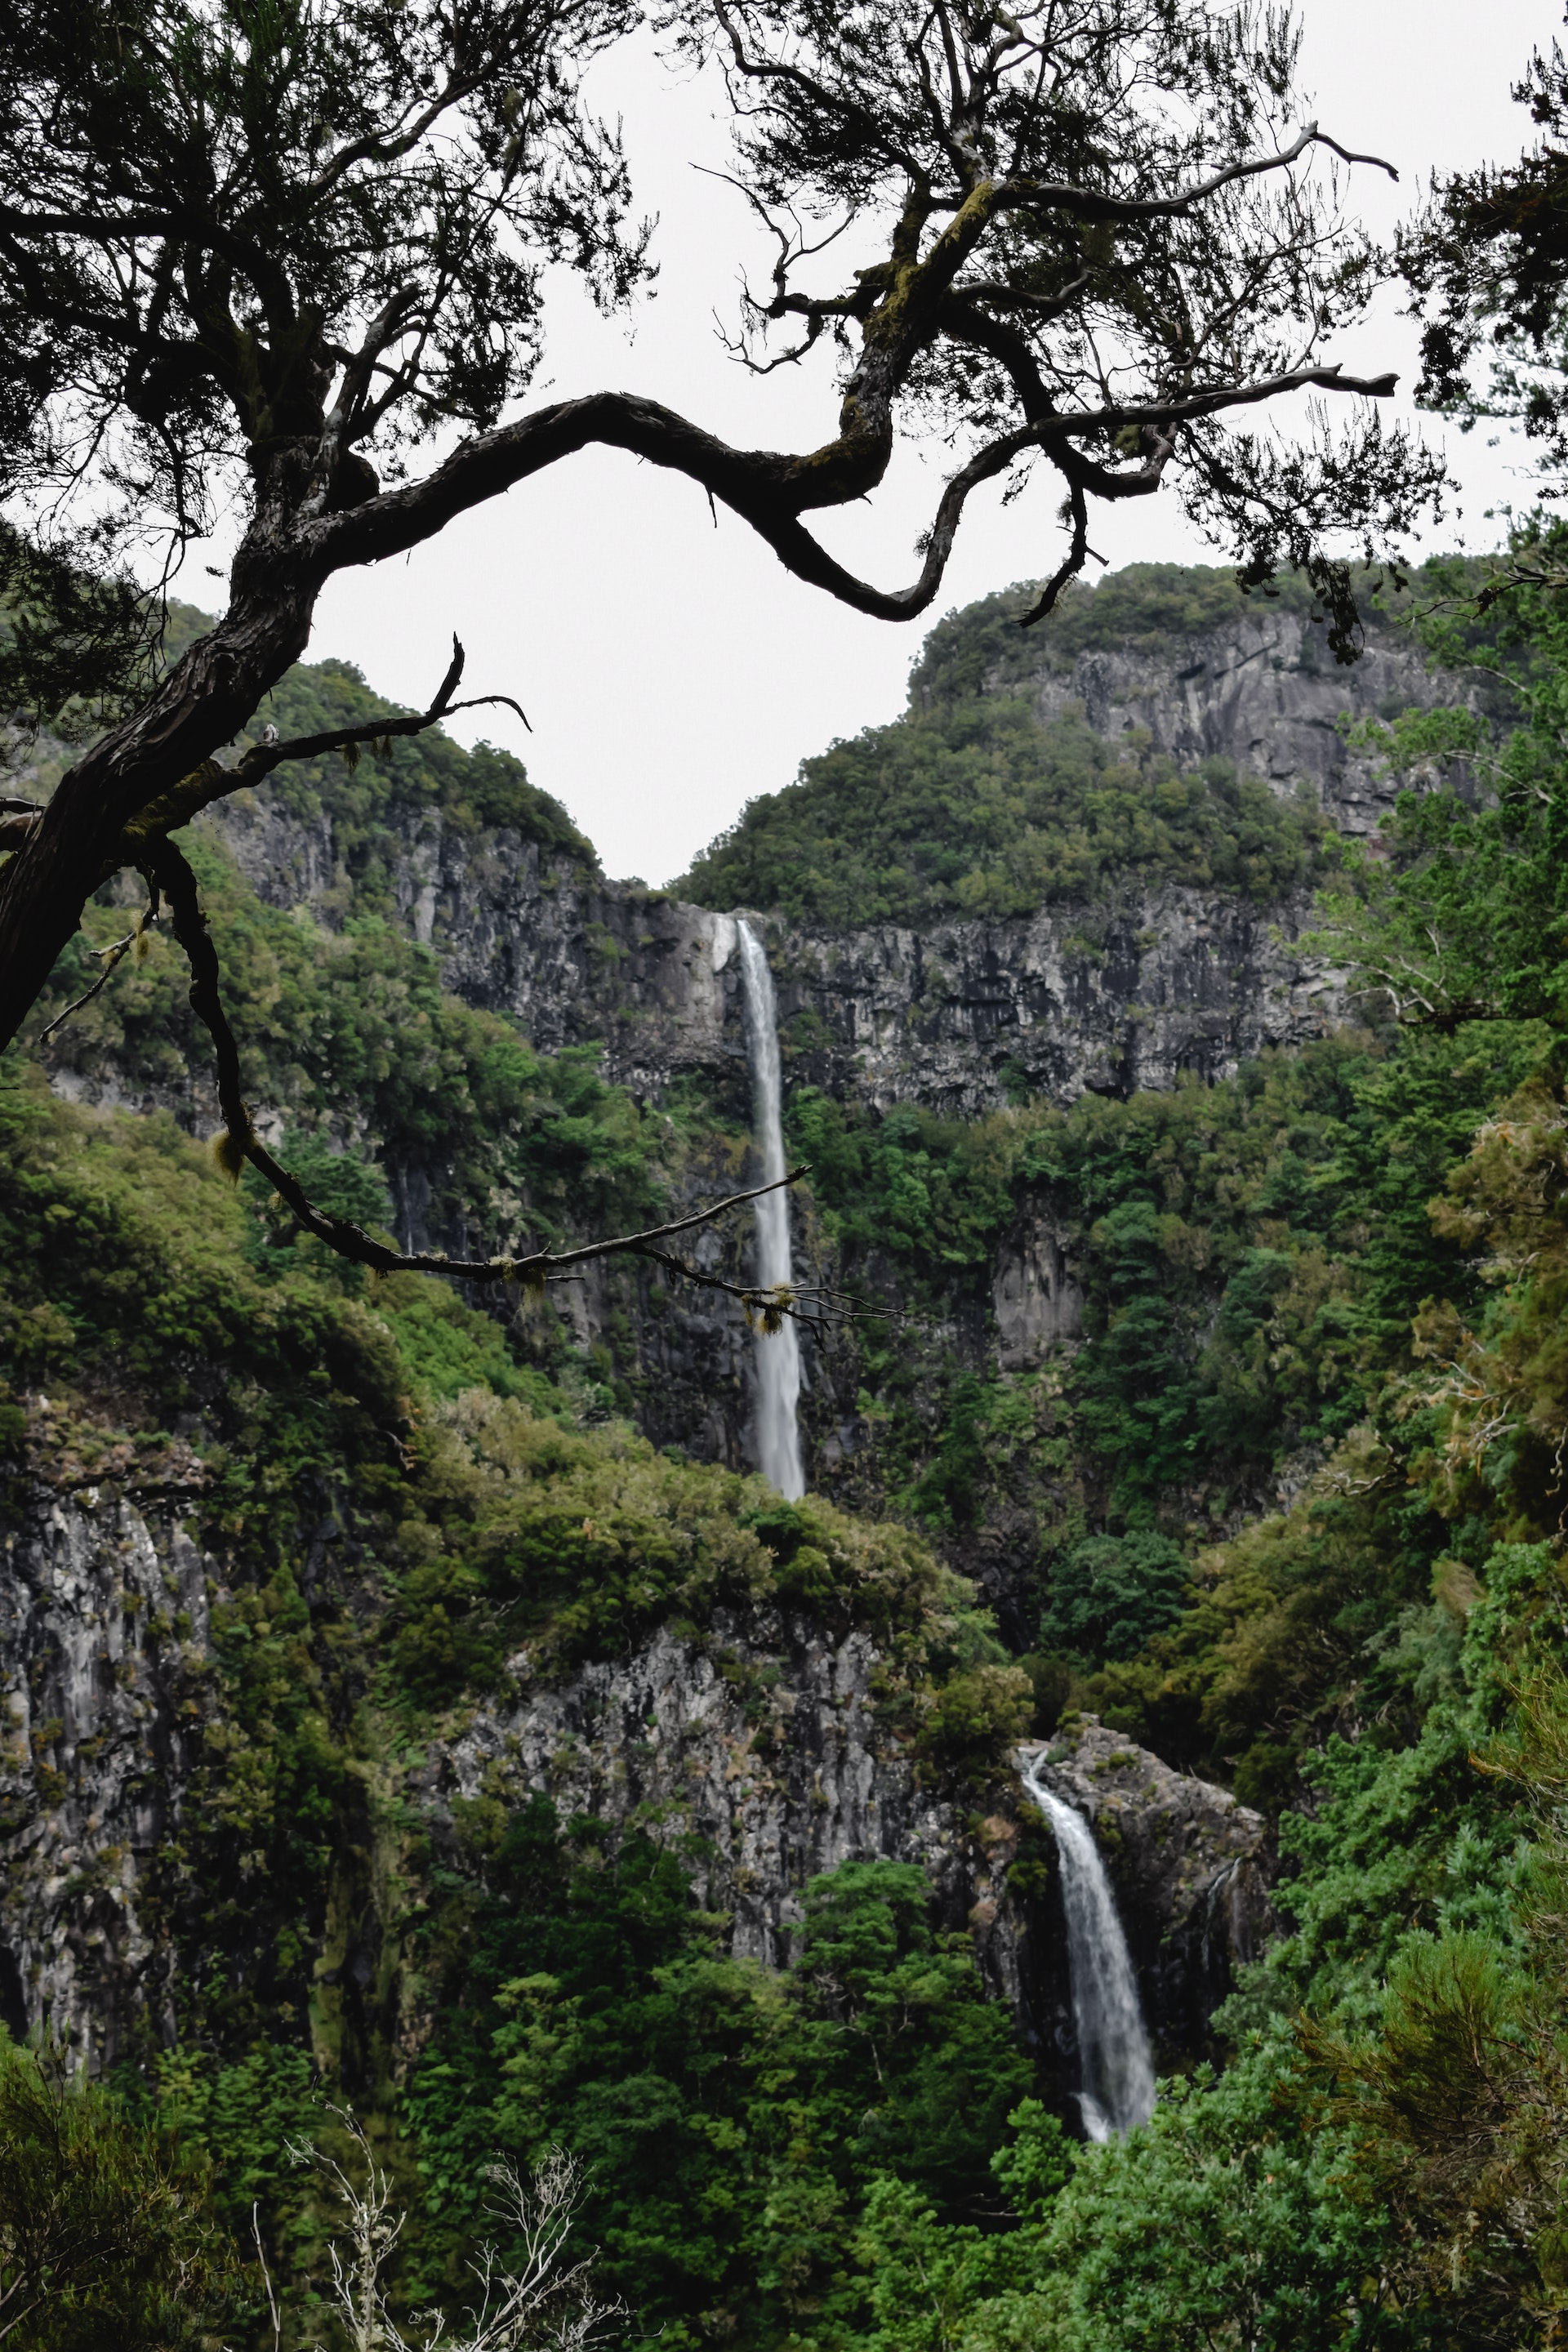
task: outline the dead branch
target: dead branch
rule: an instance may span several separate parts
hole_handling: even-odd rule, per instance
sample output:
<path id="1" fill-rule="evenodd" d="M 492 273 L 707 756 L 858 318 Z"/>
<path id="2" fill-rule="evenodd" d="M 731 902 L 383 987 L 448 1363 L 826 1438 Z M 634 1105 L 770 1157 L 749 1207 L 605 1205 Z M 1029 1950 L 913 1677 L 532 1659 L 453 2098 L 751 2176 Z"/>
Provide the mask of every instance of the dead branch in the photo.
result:
<path id="1" fill-rule="evenodd" d="M 94 951 L 104 963 L 99 977 L 88 990 L 51 1020 L 39 1034 L 38 1043 L 41 1047 L 64 1024 L 98 996 L 126 954 L 137 947 L 158 919 L 158 891 L 155 884 L 152 888 L 149 903 L 135 925 L 120 940 L 106 947 Z"/>
<path id="2" fill-rule="evenodd" d="M 300 738 L 268 740 L 250 746 L 231 769 L 212 758 L 138 814 L 117 845 L 112 872 L 125 863 L 137 863 L 145 856 L 148 845 L 186 824 L 206 805 L 259 782 L 277 767 L 288 761 L 357 751 L 360 746 L 419 735 L 458 711 L 501 704 L 515 712 L 527 729 L 531 725 L 520 704 L 509 695 L 496 693 L 454 701 L 465 666 L 465 649 L 454 634 L 452 660 L 430 706 L 425 710 Z"/>

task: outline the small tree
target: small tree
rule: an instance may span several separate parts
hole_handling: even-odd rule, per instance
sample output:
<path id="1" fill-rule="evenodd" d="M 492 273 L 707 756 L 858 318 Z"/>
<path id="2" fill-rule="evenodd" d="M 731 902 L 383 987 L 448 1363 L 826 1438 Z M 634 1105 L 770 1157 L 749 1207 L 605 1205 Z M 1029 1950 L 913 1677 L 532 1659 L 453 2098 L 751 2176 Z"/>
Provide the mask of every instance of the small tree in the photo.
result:
<path id="1" fill-rule="evenodd" d="M 203 2184 L 156 2130 L 142 2126 L 94 2086 L 72 2084 L 59 2065 L 0 2042 L 0 2347 L 14 2352 L 166 2352 L 201 2341 L 203 2318 L 230 2267 L 222 2240 L 203 2217 Z"/>
<path id="2" fill-rule="evenodd" d="M 668 0 L 660 22 L 675 58 L 721 77 L 734 121 L 734 189 L 772 257 L 731 347 L 757 373 L 830 352 L 838 363 L 837 422 L 804 454 L 733 446 L 641 394 L 609 393 L 518 408 L 542 352 L 545 265 L 574 268 L 605 308 L 628 303 L 649 274 L 618 139 L 583 103 L 582 70 L 635 24 L 636 0 L 14 0 L 0 19 L 0 493 L 13 520 L 0 559 L 16 619 L 5 655 L 11 704 L 43 715 L 86 693 L 103 727 L 44 809 L 7 803 L 0 887 L 0 1043 L 15 1035 L 95 889 L 121 868 L 139 872 L 193 963 L 193 1003 L 215 1038 L 228 1159 L 250 1159 L 322 1242 L 365 1263 L 543 1281 L 560 1260 L 411 1260 L 315 1207 L 256 1137 L 192 873 L 172 835 L 200 809 L 296 758 L 387 733 L 384 724 L 219 757 L 305 645 L 317 596 L 333 574 L 386 559 L 595 441 L 679 472 L 744 520 L 794 573 L 867 614 L 907 621 L 936 596 L 968 497 L 991 480 L 1016 495 L 1041 467 L 1066 536 L 1024 621 L 1039 620 L 1089 558 L 1091 505 L 1152 497 L 1167 483 L 1258 585 L 1282 562 L 1305 565 L 1327 603 L 1336 652 L 1353 656 L 1356 616 L 1335 533 L 1372 549 L 1402 532 L 1438 486 L 1435 463 L 1363 407 L 1337 431 L 1324 404 L 1386 395 L 1395 379 L 1345 375 L 1331 349 L 1379 280 L 1377 255 L 1342 217 L 1336 163 L 1363 162 L 1293 111 L 1297 36 L 1286 16 L 1186 0 Z M 814 536 L 809 519 L 876 491 L 900 427 L 942 434 L 958 451 L 907 587 L 886 590 L 853 576 Z M 126 567 L 133 547 L 162 547 L 166 563 L 228 511 L 242 522 L 224 618 L 165 671 Z M 1298 446 L 1282 446 L 1245 419 L 1313 391 L 1321 399 Z M 389 730 L 413 733 L 458 709 L 460 652 L 430 705 Z M 817 291 L 838 237 L 866 264 Z M 613 1244 L 658 1255 L 660 1235 Z"/>
<path id="3" fill-rule="evenodd" d="M 342 2109 L 333 2111 L 357 2149 L 363 2171 L 363 2186 L 336 2159 L 302 2146 L 290 2150 L 300 2161 L 315 2164 L 342 2210 L 343 2236 L 331 2249 L 331 2299 L 342 2335 L 353 2352 L 591 2352 L 611 2339 L 625 2311 L 620 2302 L 603 2302 L 594 2289 L 592 2256 L 567 2259 L 566 2244 L 581 2194 L 582 2167 L 560 2147 L 549 2150 L 526 2181 L 510 2163 L 495 2162 L 486 2173 L 498 2193 L 489 2216 L 510 2242 L 504 2260 L 490 2242 L 482 2246 L 471 2265 L 478 2294 L 454 2335 L 440 2313 L 416 2314 L 404 2326 L 394 2319 L 387 2300 L 387 2271 L 405 2219 L 355 2116 Z M 274 2338 L 281 2343 L 282 2317 L 268 2283 Z"/>

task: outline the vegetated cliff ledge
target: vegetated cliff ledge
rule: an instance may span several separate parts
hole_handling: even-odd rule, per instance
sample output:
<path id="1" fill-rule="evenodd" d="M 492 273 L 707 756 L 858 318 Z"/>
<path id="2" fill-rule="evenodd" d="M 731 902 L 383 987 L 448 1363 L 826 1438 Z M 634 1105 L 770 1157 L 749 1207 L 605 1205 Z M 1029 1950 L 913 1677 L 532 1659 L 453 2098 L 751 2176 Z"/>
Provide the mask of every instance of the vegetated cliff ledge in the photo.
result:
<path id="1" fill-rule="evenodd" d="M 540 1795 L 617 1833 L 654 1819 L 664 1840 L 689 1838 L 693 1891 L 705 1910 L 731 1915 L 732 1950 L 775 1965 L 785 1958 L 806 1880 L 849 1859 L 914 1862 L 927 1876 L 943 1925 L 971 1930 L 987 1982 L 1012 2005 L 1026 2040 L 1071 2091 L 1074 2045 L 1059 1905 L 1047 1834 L 1014 1782 L 983 1820 L 963 1779 L 926 1764 L 878 1718 L 878 1645 L 864 1630 L 768 1611 L 694 1634 L 666 1627 L 625 1655 L 542 1681 L 520 1655 L 500 1695 L 474 1701 L 415 1748 L 368 1731 L 334 1830 L 331 1881 L 321 1914 L 294 1923 L 310 1962 L 310 2030 L 319 2062 L 354 2085 L 398 2074 L 426 2033 L 415 1949 L 423 1878 Z M 100 2068 L 177 2041 L 183 1872 L 203 1746 L 245 1738 L 212 1714 L 213 1612 L 228 1592 L 223 1541 L 205 1529 L 200 1496 L 135 1492 L 134 1474 L 77 1491 L 36 1477 L 14 1495 L 0 1559 L 0 1690 L 7 1717 L 0 1775 L 0 2021 L 16 2037 L 45 2031 Z M 1220 1791 L 1183 1777 L 1088 1720 L 1065 1727 L 1051 1753 L 1061 1789 L 1101 1824 L 1152 2022 L 1172 2063 L 1203 2053 L 1210 2014 L 1260 1938 L 1262 1824 Z M 255 1904 L 268 1900 L 257 1857 L 236 1853 L 233 1868 Z"/>
<path id="2" fill-rule="evenodd" d="M 1195 887 L 1176 856 L 1105 870 L 1100 887 L 1074 898 L 1045 888 L 1025 912 L 968 914 L 955 902 L 924 921 L 826 922 L 817 919 L 605 882 L 590 865 L 549 845 L 404 801 L 392 820 L 400 847 L 391 882 L 397 921 L 438 956 L 446 985 L 469 1003 L 513 1016 L 540 1048 L 601 1042 L 608 1075 L 654 1097 L 682 1074 L 740 1078 L 743 1052 L 731 913 L 743 910 L 769 940 L 791 1076 L 879 1108 L 904 1102 L 969 1118 L 1028 1091 L 1058 1101 L 1226 1075 L 1266 1045 L 1297 1044 L 1341 1013 L 1340 976 L 1300 950 L 1311 895 Z M 1057 635 L 1024 636 L 1010 622 L 1016 593 L 992 598 L 938 625 L 911 680 L 910 722 L 962 682 L 984 698 L 1026 697 L 1046 722 L 1076 709 L 1111 747 L 1131 735 L 1180 771 L 1217 760 L 1287 801 L 1310 800 L 1341 832 L 1368 835 L 1391 804 L 1392 788 L 1342 723 L 1479 691 L 1430 669 L 1409 634 L 1375 617 L 1360 663 L 1336 667 L 1304 596 L 1242 601 L 1226 574 L 1137 566 L 1077 600 Z M 348 860 L 329 794 L 310 810 L 268 790 L 221 805 L 215 821 L 259 897 L 336 922 L 347 899 Z M 812 792 L 805 782 L 758 808 L 805 807 Z M 710 880 L 728 872 L 721 844 L 708 860 Z M 1163 596 L 1128 586 L 1157 572 Z"/>
<path id="3" fill-rule="evenodd" d="M 1031 918 L 944 921 L 925 931 L 889 924 L 842 935 L 742 909 L 765 940 L 773 970 L 789 1077 L 880 1108 L 912 1102 L 951 1117 L 975 1118 L 1026 1092 L 1068 1103 L 1086 1090 L 1118 1094 L 1173 1085 L 1185 1071 L 1213 1080 L 1265 1048 L 1316 1035 L 1341 1010 L 1340 976 L 1296 946 L 1307 905 L 1267 908 L 1171 883 L 1109 904 L 1045 908 Z M 447 986 L 471 1005 L 513 1016 L 540 1048 L 602 1042 L 607 1076 L 656 1099 L 677 1078 L 696 1074 L 736 1093 L 744 1086 L 744 1035 L 734 916 L 598 878 L 504 836 L 451 836 L 435 816 L 412 832 L 397 887 L 400 910 L 414 935 L 437 951 Z M 251 795 L 224 809 L 220 829 L 257 894 L 272 905 L 311 907 L 334 887 L 331 818 L 302 822 Z"/>

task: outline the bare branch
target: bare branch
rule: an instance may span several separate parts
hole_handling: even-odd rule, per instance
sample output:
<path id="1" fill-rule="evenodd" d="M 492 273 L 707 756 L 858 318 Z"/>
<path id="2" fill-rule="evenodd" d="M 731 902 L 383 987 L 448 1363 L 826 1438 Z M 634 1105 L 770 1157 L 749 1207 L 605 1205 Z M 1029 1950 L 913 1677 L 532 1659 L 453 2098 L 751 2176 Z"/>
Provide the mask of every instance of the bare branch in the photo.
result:
<path id="1" fill-rule="evenodd" d="M 146 865 L 169 903 L 172 926 L 192 968 L 190 1003 L 214 1042 L 219 1102 L 226 1126 L 214 1146 L 220 1165 L 234 1177 L 247 1160 L 265 1176 L 304 1229 L 338 1255 L 382 1274 L 413 1271 L 472 1281 L 514 1283 L 534 1291 L 573 1268 L 611 1256 L 636 1256 L 662 1264 L 695 1285 L 736 1297 L 767 1330 L 786 1316 L 819 1330 L 826 1323 L 824 1312 L 801 1305 L 801 1298 L 836 1297 L 815 1285 L 776 1289 L 735 1285 L 665 1253 L 658 1244 L 679 1234 L 708 1226 L 734 1209 L 800 1181 L 806 1171 L 798 1166 L 779 1180 L 739 1192 L 654 1228 L 557 1251 L 461 1260 L 438 1252 L 403 1252 L 350 1222 L 319 1209 L 258 1137 L 244 1097 L 237 1043 L 223 1005 L 217 958 L 200 904 L 195 875 L 179 849 L 165 838 L 146 852 Z"/>
<path id="2" fill-rule="evenodd" d="M 39 1034 L 38 1042 L 40 1047 L 77 1013 L 96 999 L 127 953 L 136 948 L 157 922 L 158 890 L 153 886 L 148 905 L 135 925 L 121 939 L 109 946 L 93 951 L 103 961 L 103 969 L 96 982 L 81 995 L 50 1021 Z"/>
<path id="3" fill-rule="evenodd" d="M 250 746 L 233 768 L 224 768 L 216 759 L 207 761 L 171 792 L 147 806 L 128 827 L 116 854 L 115 865 L 135 862 L 145 854 L 147 844 L 180 828 L 212 803 L 256 784 L 282 763 L 420 734 L 455 712 L 499 704 L 512 709 L 531 733 L 526 714 L 514 698 L 498 693 L 455 701 L 451 698 L 461 678 L 466 657 L 462 646 L 454 635 L 452 661 L 432 704 L 426 710 L 301 738 L 280 740 Z"/>

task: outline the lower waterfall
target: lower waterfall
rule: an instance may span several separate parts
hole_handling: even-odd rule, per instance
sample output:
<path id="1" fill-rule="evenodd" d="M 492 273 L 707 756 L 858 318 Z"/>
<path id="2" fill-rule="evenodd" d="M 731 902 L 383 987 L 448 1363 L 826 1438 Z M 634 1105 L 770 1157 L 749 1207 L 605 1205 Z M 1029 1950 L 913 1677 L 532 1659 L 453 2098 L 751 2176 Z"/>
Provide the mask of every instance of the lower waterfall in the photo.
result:
<path id="1" fill-rule="evenodd" d="M 754 1129 L 762 1183 L 778 1182 L 786 1172 L 782 1126 L 782 1089 L 775 995 L 764 951 L 746 921 L 737 920 L 744 1001 L 746 1038 L 752 1084 Z M 801 1375 L 797 1333 L 794 1322 L 786 1319 L 776 1335 L 757 1334 L 757 1439 L 759 1469 L 784 1497 L 795 1500 L 805 1493 L 797 1415 Z M 756 1286 L 766 1289 L 793 1281 L 789 1194 L 781 1189 L 756 1201 Z"/>
<path id="2" fill-rule="evenodd" d="M 1048 1820 L 1057 1841 L 1068 1941 L 1069 1981 L 1081 2075 L 1079 2103 L 1086 2137 L 1098 2143 L 1120 2137 L 1149 2118 L 1155 2103 L 1152 2059 L 1128 1949 L 1094 1834 L 1083 1816 L 1041 1783 L 1038 1757 L 1022 1771 L 1023 1788 Z"/>

